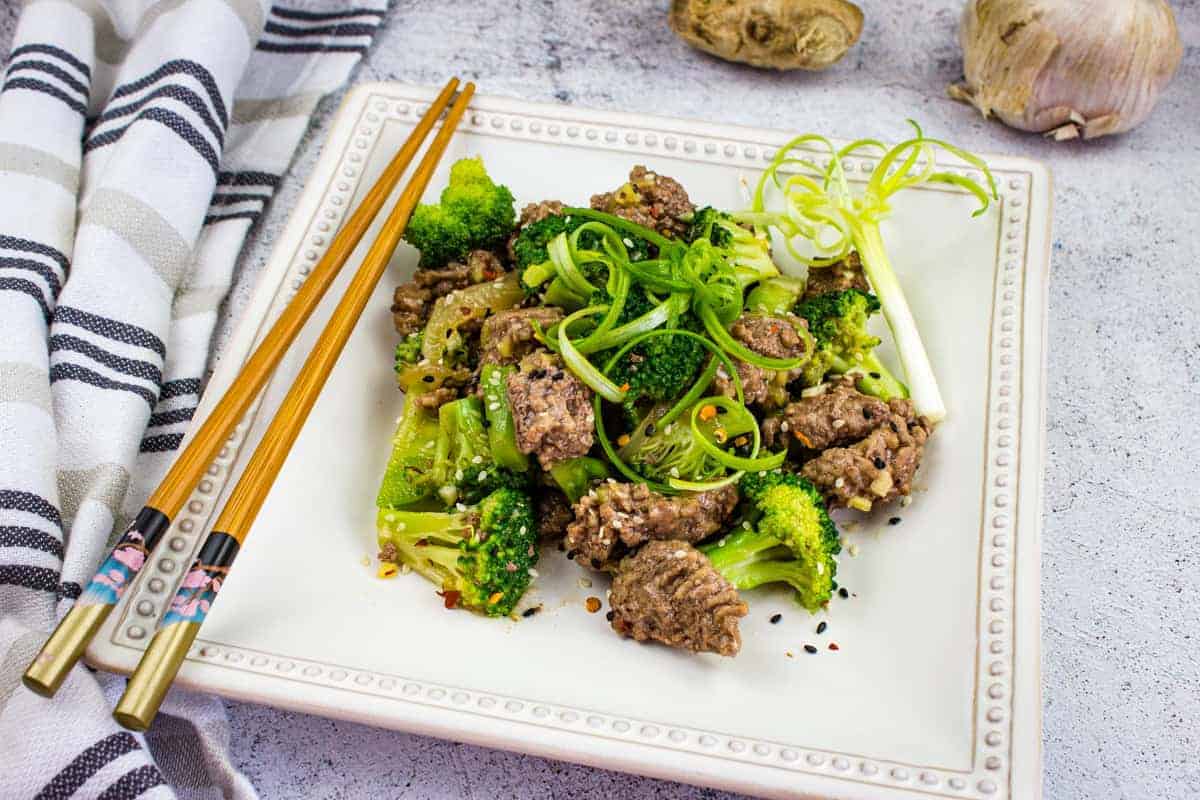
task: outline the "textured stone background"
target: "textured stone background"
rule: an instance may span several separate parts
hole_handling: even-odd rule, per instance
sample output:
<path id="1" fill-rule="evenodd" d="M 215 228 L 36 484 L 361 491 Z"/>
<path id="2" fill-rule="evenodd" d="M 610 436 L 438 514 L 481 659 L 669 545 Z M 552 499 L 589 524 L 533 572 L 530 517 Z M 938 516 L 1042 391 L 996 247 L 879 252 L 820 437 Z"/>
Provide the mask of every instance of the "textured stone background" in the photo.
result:
<path id="1" fill-rule="evenodd" d="M 481 91 L 536 100 L 885 139 L 903 136 L 907 116 L 968 149 L 1029 155 L 1050 164 L 1055 179 L 1055 224 L 1051 294 L 1043 585 L 1043 657 L 1045 796 L 1054 800 L 1094 798 L 1194 798 L 1200 796 L 1200 502 L 1196 498 L 1200 431 L 1191 419 L 1200 391 L 1200 116 L 1200 1 L 1173 2 L 1186 49 L 1182 67 L 1151 118 L 1132 134 L 1099 142 L 1054 144 L 983 121 L 970 109 L 947 100 L 943 88 L 962 74 L 956 31 L 960 3 L 949 0 L 859 0 L 868 18 L 861 41 L 840 64 L 821 74 L 771 74 L 718 62 L 678 43 L 665 25 L 666 0 L 563 2 L 519 0 L 398 1 L 355 80 L 441 83 L 451 71 L 479 82 Z M 730 798 L 727 794 L 230 702 L 235 759 L 266 797 L 555 798 Z M 228 306 L 227 320 L 235 320 L 320 150 L 340 95 L 324 102 L 277 199 L 254 233 Z M 17 12 L 0 8 L 5 43 Z"/>

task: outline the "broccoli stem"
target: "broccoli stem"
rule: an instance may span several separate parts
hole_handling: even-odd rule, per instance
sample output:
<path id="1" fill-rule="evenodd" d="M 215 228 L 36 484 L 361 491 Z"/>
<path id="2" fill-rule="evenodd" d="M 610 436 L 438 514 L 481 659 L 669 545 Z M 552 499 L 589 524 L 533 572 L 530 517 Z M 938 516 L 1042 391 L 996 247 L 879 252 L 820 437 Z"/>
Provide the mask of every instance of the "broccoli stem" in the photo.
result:
<path id="1" fill-rule="evenodd" d="M 889 260 L 878 225 L 867 223 L 853 226 L 853 240 L 861 259 L 864 271 L 879 300 L 907 378 L 916 413 L 927 418 L 933 423 L 941 422 L 946 416 L 946 410 L 929 357 L 902 288 Z"/>
<path id="2" fill-rule="evenodd" d="M 582 496 L 586 494 L 592 481 L 609 477 L 609 470 L 604 462 L 594 458 L 583 456 L 565 460 L 551 467 L 550 472 L 553 479 L 572 504 L 577 503 Z"/>
<path id="3" fill-rule="evenodd" d="M 753 563 L 766 553 L 780 545 L 779 538 L 747 528 L 740 528 L 711 544 L 700 548 L 709 559 L 715 569 L 734 583 L 733 575 L 738 575 L 745 571 L 748 565 Z M 740 588 L 754 588 L 749 586 Z"/>
<path id="4" fill-rule="evenodd" d="M 556 275 L 556 269 L 552 261 L 548 260 L 547 261 L 531 265 L 524 270 L 521 275 L 521 281 L 528 287 L 535 288 L 539 286 Z"/>
<path id="5" fill-rule="evenodd" d="M 842 374 L 854 374 L 856 378 L 856 386 L 862 393 L 876 397 L 886 402 L 894 398 L 908 398 L 910 394 L 908 387 L 891 373 L 872 350 L 860 361 L 852 362 L 840 357 L 834 357 L 830 363 L 831 371 Z"/>
<path id="6" fill-rule="evenodd" d="M 486 364 L 481 368 L 480 383 L 483 390 L 485 411 L 488 424 L 488 441 L 494 461 L 501 466 L 519 472 L 526 472 L 529 467 L 529 458 L 525 453 L 521 452 L 516 442 L 515 425 L 507 393 L 507 378 L 517 369 L 512 365 Z"/>

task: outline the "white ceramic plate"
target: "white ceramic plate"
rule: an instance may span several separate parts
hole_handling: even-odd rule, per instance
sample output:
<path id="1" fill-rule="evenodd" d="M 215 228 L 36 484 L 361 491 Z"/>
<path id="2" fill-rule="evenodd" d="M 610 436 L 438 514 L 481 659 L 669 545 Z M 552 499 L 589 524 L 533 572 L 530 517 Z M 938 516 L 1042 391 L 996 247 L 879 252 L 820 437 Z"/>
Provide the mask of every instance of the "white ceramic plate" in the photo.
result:
<path id="1" fill-rule="evenodd" d="M 737 659 L 688 655 L 615 637 L 602 614 L 584 611 L 586 596 L 604 596 L 606 585 L 552 550 L 545 551 L 531 602 L 545 603 L 545 612 L 519 623 L 445 611 L 430 585 L 414 575 L 385 581 L 375 578 L 373 501 L 402 399 L 393 384 L 390 293 L 416 265 L 412 248 L 401 247 L 297 442 L 178 682 L 233 698 L 766 796 L 1028 798 L 1040 796 L 1039 545 L 1050 183 L 1046 169 L 1025 159 L 989 157 L 1003 199 L 986 216 L 971 220 L 972 199 L 944 189 L 916 189 L 896 198 L 896 212 L 884 231 L 942 383 L 950 413 L 929 446 L 915 501 L 891 527 L 884 512 L 846 535 L 861 553 L 842 557 L 839 580 L 857 596 L 832 602 L 827 633 L 784 596 L 753 592 Z M 739 207 L 738 176 L 754 176 L 788 133 L 533 104 L 478 96 L 430 191 L 437 192 L 454 157 L 481 153 L 491 173 L 525 201 L 553 198 L 584 204 L 592 192 L 618 186 L 635 162 L 679 178 L 697 202 Z M 434 94 L 425 88 L 381 83 L 359 87 L 347 98 L 304 193 L 204 398 L 203 413 L 234 376 L 253 342 L 265 331 Z M 333 305 L 327 301 L 174 525 L 163 555 L 142 573 L 87 654 L 95 666 L 124 672 L 133 668 L 173 587 Z M 863 179 L 871 164 L 855 159 L 849 176 Z"/>

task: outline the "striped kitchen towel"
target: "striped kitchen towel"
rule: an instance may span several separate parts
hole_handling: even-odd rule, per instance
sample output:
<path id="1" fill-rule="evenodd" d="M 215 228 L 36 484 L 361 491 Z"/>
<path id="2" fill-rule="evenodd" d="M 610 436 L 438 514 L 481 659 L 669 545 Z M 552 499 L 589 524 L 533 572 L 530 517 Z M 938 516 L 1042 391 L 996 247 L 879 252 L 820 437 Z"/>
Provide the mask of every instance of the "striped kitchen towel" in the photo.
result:
<path id="1" fill-rule="evenodd" d="M 188 0 L 28 0 L 16 28 L 0 93 L 0 798 L 247 797 L 255 791 L 228 761 L 228 722 L 218 700 L 180 692 L 171 695 L 149 737 L 132 736 L 112 723 L 110 710 L 123 681 L 77 668 L 53 700 L 42 699 L 20 686 L 20 674 L 46 635 L 95 570 L 114 529 L 139 508 L 168 465 L 196 408 L 219 306 L 228 290 L 244 238 L 271 198 L 320 98 L 343 83 L 365 52 L 386 11 L 386 0 Z"/>

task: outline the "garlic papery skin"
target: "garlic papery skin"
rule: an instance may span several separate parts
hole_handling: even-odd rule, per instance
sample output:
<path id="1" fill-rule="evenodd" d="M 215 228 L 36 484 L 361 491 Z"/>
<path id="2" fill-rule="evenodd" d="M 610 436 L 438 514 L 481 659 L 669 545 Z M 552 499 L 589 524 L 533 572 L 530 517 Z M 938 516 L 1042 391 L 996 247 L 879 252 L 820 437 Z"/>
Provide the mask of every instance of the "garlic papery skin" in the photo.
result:
<path id="1" fill-rule="evenodd" d="M 1146 118 L 1179 65 L 1183 48 L 1172 11 L 1166 0 L 969 0 L 963 14 L 959 38 L 963 49 L 965 82 L 949 87 L 950 96 L 972 103 L 986 116 L 995 115 L 1006 124 L 1019 129 L 1043 133 L 1056 139 L 1091 138 L 1128 131 Z"/>

